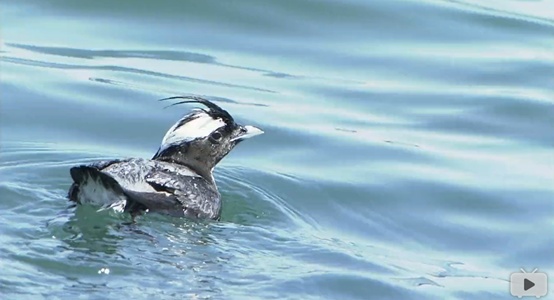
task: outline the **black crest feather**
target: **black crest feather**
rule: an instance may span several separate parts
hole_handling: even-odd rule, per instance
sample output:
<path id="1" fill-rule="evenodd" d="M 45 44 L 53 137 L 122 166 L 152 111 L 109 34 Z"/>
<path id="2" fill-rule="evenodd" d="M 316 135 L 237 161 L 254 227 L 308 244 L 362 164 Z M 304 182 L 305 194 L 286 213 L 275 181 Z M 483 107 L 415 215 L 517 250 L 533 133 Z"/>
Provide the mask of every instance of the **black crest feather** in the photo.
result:
<path id="1" fill-rule="evenodd" d="M 225 110 L 220 107 L 214 103 L 204 98 L 196 96 L 172 96 L 174 97 L 163 98 L 158 101 L 163 101 L 179 99 L 185 99 L 185 100 L 170 104 L 166 108 L 177 105 L 188 103 L 199 103 L 204 105 L 210 109 L 208 111 L 204 110 L 204 111 L 213 118 L 221 118 L 226 124 L 230 125 L 234 124 L 234 120 L 232 116 Z"/>

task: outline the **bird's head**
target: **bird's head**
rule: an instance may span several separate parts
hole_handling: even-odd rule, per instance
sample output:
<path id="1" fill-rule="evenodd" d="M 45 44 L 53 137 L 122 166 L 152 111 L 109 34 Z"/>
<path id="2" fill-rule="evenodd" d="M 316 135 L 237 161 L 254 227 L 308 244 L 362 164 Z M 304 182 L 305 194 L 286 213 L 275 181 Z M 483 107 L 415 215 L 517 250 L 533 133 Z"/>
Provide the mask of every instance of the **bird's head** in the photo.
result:
<path id="1" fill-rule="evenodd" d="M 235 123 L 233 117 L 225 110 L 208 100 L 199 97 L 179 96 L 162 99 L 162 100 L 181 99 L 183 100 L 169 106 L 187 103 L 200 103 L 208 108 L 196 109 L 184 116 L 169 129 L 163 138 L 159 149 L 152 159 L 170 162 L 187 166 L 208 180 L 213 180 L 212 173 L 213 168 L 240 142 L 251 137 L 262 134 L 262 130 L 253 126 L 246 126 Z"/>

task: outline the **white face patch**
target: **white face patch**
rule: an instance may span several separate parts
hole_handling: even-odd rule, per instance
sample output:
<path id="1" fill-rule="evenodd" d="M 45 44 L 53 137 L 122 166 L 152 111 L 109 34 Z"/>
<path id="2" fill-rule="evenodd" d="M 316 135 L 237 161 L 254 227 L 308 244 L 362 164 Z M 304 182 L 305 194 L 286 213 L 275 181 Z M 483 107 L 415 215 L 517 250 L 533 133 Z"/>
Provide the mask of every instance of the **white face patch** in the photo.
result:
<path id="1" fill-rule="evenodd" d="M 214 119 L 203 111 L 194 112 L 195 118 L 177 128 L 180 121 L 173 125 L 166 133 L 162 141 L 162 148 L 172 144 L 188 141 L 209 136 L 215 130 L 226 125 L 222 118 Z"/>

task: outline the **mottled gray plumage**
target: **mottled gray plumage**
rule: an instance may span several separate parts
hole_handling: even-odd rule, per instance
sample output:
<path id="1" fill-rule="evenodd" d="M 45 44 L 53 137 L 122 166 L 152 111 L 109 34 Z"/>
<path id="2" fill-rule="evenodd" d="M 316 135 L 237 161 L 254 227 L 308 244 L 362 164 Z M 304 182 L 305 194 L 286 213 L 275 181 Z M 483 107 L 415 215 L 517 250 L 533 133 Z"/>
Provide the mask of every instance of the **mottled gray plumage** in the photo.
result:
<path id="1" fill-rule="evenodd" d="M 120 212 L 128 212 L 135 216 L 143 212 L 154 212 L 176 216 L 204 219 L 219 219 L 221 212 L 221 199 L 212 174 L 213 167 L 242 140 L 264 132 L 254 127 L 236 124 L 230 114 L 206 99 L 181 97 L 206 105 L 210 110 L 198 110 L 186 115 L 168 130 L 159 149 L 152 159 L 131 158 L 102 161 L 71 168 L 70 173 L 74 182 L 68 192 L 69 199 L 80 204 L 100 205 L 104 209 L 113 209 Z"/>

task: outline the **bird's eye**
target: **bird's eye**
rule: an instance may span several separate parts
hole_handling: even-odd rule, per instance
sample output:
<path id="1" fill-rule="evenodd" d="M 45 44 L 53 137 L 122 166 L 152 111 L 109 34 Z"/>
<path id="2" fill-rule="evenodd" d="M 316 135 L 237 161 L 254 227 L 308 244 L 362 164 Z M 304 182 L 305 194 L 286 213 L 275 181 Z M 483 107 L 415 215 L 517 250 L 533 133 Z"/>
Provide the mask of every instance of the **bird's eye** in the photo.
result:
<path id="1" fill-rule="evenodd" d="M 213 132 L 210 136 L 210 138 L 216 141 L 219 141 L 222 137 L 221 133 L 217 131 L 215 132 Z"/>

